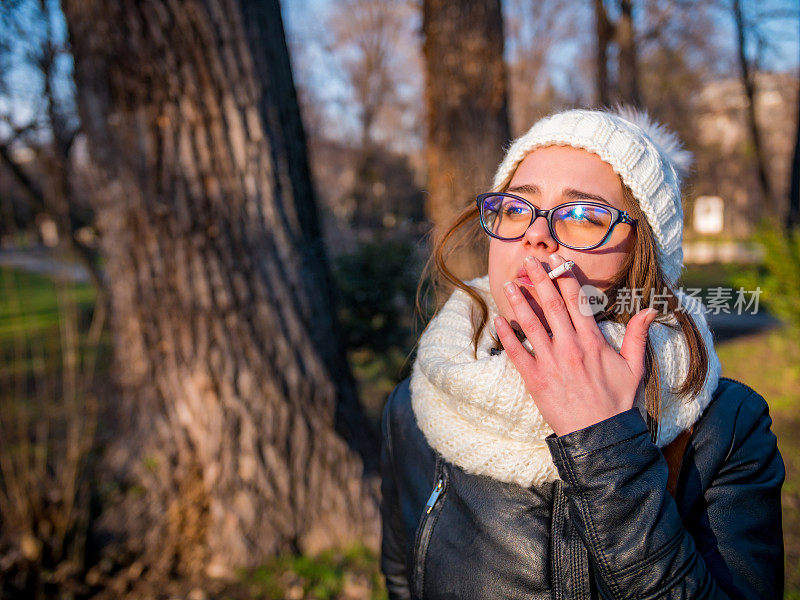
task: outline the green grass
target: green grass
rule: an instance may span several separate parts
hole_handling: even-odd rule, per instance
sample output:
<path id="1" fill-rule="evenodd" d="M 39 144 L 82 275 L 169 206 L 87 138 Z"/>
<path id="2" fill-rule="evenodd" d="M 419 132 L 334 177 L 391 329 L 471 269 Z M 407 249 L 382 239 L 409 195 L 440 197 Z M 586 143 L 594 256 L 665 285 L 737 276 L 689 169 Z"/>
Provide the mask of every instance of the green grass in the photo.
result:
<path id="1" fill-rule="evenodd" d="M 345 594 L 351 595 L 357 591 L 359 597 L 374 600 L 384 600 L 388 597 L 380 570 L 378 556 L 364 546 L 357 545 L 343 550 L 328 550 L 314 557 L 299 555 L 283 555 L 276 557 L 258 569 L 240 571 L 240 584 L 245 585 L 252 599 L 277 600 L 288 596 L 319 600 L 333 600 Z"/>
<path id="2" fill-rule="evenodd" d="M 56 285 L 52 280 L 45 276 L 0 266 L 0 344 L 4 345 L 15 333 L 24 332 L 29 335 L 52 332 L 53 328 L 57 328 L 59 323 L 58 308 L 55 296 Z M 68 284 L 67 288 L 73 299 L 82 310 L 92 310 L 95 294 L 94 290 L 90 284 Z"/>
<path id="3" fill-rule="evenodd" d="M 706 289 L 711 287 L 724 286 L 722 287 L 730 286 L 733 278 L 741 268 L 737 265 L 733 265 L 724 263 L 710 263 L 699 265 L 687 265 L 678 284 L 680 286 Z"/>
<path id="4" fill-rule="evenodd" d="M 742 337 L 717 345 L 717 352 L 723 367 L 723 375 L 737 379 L 751 386 L 767 400 L 772 410 L 793 414 L 800 408 L 800 345 L 797 340 L 792 338 L 787 329 L 781 328 Z"/>
<path id="5" fill-rule="evenodd" d="M 95 292 L 91 284 L 57 283 L 45 276 L 0 266 L 0 374 L 16 381 L 30 379 L 39 369 L 57 376 L 61 368 L 61 316 L 63 308 L 59 306 L 57 293 L 59 289 L 76 306 L 81 349 L 86 348 L 86 335 L 94 307 Z M 106 331 L 101 339 L 99 368 L 104 369 L 110 354 L 110 338 Z M 6 392 L 0 391 L 0 398 L 7 399 Z"/>

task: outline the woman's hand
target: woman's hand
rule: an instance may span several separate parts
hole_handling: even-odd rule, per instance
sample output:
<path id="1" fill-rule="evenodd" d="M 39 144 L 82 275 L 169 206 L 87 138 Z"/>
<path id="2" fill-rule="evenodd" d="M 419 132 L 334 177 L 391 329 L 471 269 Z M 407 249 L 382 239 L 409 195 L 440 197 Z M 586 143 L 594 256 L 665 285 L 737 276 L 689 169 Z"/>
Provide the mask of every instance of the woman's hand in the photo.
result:
<path id="1" fill-rule="evenodd" d="M 569 271 L 557 278 L 561 295 L 539 261 L 529 256 L 525 261 L 525 267 L 534 286 L 553 335 L 549 337 L 542 323 L 515 284 L 506 285 L 506 293 L 517 321 L 533 347 L 535 356 L 531 355 L 517 338 L 505 318 L 495 318 L 495 327 L 505 350 L 520 374 L 544 419 L 558 436 L 587 427 L 633 407 L 637 390 L 644 375 L 644 361 L 648 328 L 658 312 L 652 308 L 639 311 L 628 323 L 620 352 L 616 351 L 606 340 L 592 315 L 582 314 L 579 308 L 579 298 L 585 295 L 574 274 Z M 557 264 L 564 262 L 560 256 Z"/>

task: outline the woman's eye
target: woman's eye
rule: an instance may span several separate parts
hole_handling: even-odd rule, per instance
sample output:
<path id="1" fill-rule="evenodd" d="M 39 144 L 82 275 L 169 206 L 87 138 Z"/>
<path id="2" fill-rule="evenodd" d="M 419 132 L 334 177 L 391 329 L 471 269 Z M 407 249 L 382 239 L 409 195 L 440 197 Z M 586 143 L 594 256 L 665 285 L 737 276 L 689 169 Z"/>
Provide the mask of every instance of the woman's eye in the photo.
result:
<path id="1" fill-rule="evenodd" d="M 579 207 L 570 211 L 569 216 L 573 220 L 577 221 L 581 220 L 591 222 L 589 223 L 600 225 L 601 223 L 594 219 L 590 218 L 585 209 Z"/>
<path id="2" fill-rule="evenodd" d="M 516 206 L 507 206 L 505 209 L 505 214 L 510 215 L 517 215 L 521 214 L 526 211 L 525 210 L 524 208 Z"/>

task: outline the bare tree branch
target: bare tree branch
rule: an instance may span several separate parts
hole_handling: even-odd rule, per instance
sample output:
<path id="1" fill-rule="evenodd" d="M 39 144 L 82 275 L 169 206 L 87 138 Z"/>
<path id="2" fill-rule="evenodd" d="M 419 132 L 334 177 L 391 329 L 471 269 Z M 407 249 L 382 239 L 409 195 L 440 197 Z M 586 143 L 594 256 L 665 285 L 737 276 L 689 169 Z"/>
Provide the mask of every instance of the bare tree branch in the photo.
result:
<path id="1" fill-rule="evenodd" d="M 39 187 L 24 171 L 13 157 L 8 144 L 0 144 L 0 159 L 10 172 L 23 190 L 27 193 L 34 209 L 39 212 L 47 212 L 46 204 L 43 192 Z"/>
<path id="2" fill-rule="evenodd" d="M 733 0 L 732 9 L 736 26 L 737 48 L 741 78 L 747 100 L 747 119 L 754 150 L 759 183 L 768 209 L 767 214 L 774 214 L 777 207 L 777 202 L 767 170 L 767 163 L 763 148 L 761 133 L 756 119 L 755 106 L 755 84 L 746 50 L 746 41 L 748 25 L 745 19 L 740 0 Z"/>

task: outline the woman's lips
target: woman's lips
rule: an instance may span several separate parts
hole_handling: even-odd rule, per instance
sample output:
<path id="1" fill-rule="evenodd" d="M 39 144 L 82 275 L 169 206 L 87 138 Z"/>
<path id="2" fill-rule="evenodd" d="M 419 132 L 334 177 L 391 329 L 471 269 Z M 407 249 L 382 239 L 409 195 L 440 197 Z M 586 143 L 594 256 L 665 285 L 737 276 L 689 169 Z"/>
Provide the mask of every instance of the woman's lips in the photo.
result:
<path id="1" fill-rule="evenodd" d="M 519 270 L 516 277 L 515 282 L 520 285 L 532 286 L 534 285 L 530 278 L 528 277 L 526 269 L 524 267 Z M 541 264 L 546 272 L 550 272 L 551 268 L 549 264 L 542 262 Z"/>

